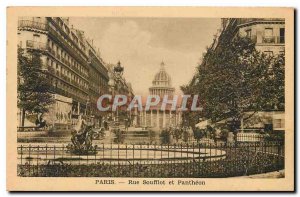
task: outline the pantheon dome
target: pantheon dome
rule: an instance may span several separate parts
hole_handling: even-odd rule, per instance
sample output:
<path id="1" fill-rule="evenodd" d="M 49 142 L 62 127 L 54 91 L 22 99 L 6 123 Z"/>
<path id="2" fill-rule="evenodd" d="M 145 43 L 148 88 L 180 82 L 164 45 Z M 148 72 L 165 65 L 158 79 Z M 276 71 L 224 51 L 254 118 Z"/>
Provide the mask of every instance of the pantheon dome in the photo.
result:
<path id="1" fill-rule="evenodd" d="M 170 76 L 166 71 L 164 62 L 162 62 L 160 66 L 160 70 L 156 73 L 152 82 L 152 87 L 149 88 L 149 91 L 150 95 L 158 95 L 161 97 L 163 97 L 165 95 L 173 96 L 175 89 L 172 85 L 171 81 L 172 81 Z"/>

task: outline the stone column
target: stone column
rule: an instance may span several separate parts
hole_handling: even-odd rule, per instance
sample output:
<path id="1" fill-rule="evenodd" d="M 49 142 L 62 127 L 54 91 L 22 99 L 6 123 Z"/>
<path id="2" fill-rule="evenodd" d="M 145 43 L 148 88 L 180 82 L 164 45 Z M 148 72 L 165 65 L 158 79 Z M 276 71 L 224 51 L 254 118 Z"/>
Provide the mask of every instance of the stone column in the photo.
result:
<path id="1" fill-rule="evenodd" d="M 141 114 L 141 125 L 144 126 L 144 111 L 141 111 L 140 116 Z"/>
<path id="2" fill-rule="evenodd" d="M 138 115 L 137 108 L 138 107 L 135 107 L 134 112 L 134 118 L 133 122 L 135 123 L 133 123 L 135 127 L 136 126 L 138 122 L 137 118 L 138 120 L 137 113 Z"/>
<path id="3" fill-rule="evenodd" d="M 147 123 L 147 114 L 145 109 L 144 112 L 144 125 L 147 126 L 148 126 Z"/>

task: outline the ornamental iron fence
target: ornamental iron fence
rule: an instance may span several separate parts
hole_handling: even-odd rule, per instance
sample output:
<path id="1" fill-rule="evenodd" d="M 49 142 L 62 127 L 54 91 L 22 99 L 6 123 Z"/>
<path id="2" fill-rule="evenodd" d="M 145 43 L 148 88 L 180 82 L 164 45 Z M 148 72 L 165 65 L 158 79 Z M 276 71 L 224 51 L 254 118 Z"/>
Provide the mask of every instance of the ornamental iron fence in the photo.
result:
<path id="1" fill-rule="evenodd" d="M 82 154 L 74 153 L 70 150 L 68 145 L 22 145 L 18 146 L 18 176 L 49 177 L 187 177 L 204 177 L 208 178 L 217 177 L 224 177 L 245 176 L 253 174 L 259 174 L 284 169 L 284 143 L 281 141 L 272 142 L 254 141 L 250 142 L 222 143 L 213 143 L 169 144 L 165 145 L 151 144 L 130 145 L 126 144 L 99 144 L 95 148 L 97 154 Z"/>

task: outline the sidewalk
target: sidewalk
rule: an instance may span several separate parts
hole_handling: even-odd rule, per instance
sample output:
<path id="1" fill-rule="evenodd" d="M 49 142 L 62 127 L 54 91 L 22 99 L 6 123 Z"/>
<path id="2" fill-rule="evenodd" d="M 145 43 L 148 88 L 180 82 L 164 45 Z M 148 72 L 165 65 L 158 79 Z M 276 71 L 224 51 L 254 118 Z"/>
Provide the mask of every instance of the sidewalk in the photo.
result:
<path id="1" fill-rule="evenodd" d="M 253 178 L 257 179 L 262 178 L 284 178 L 285 174 L 284 168 L 283 170 L 271 172 L 260 174 L 258 174 L 246 176 L 233 177 L 236 178 Z"/>

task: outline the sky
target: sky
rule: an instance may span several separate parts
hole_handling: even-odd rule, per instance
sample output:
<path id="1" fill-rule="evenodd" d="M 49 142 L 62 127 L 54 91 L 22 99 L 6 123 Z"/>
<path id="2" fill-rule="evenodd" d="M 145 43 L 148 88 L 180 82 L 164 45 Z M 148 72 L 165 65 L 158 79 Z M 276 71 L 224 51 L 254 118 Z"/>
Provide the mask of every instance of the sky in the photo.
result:
<path id="1" fill-rule="evenodd" d="M 195 72 L 195 69 L 200 62 L 202 55 L 205 51 L 207 46 L 211 44 L 215 35 L 221 24 L 220 18 L 104 18 L 98 18 L 76 17 L 69 20 L 73 27 L 84 31 L 86 37 L 93 40 L 93 44 L 99 49 L 100 55 L 105 62 L 116 64 L 119 60 L 124 68 L 124 76 L 127 81 L 131 83 L 135 94 L 147 95 L 155 74 L 159 71 L 161 62 L 164 61 L 166 70 L 172 78 L 172 84 L 177 94 L 181 94 L 180 86 L 188 83 L 191 79 Z"/>

